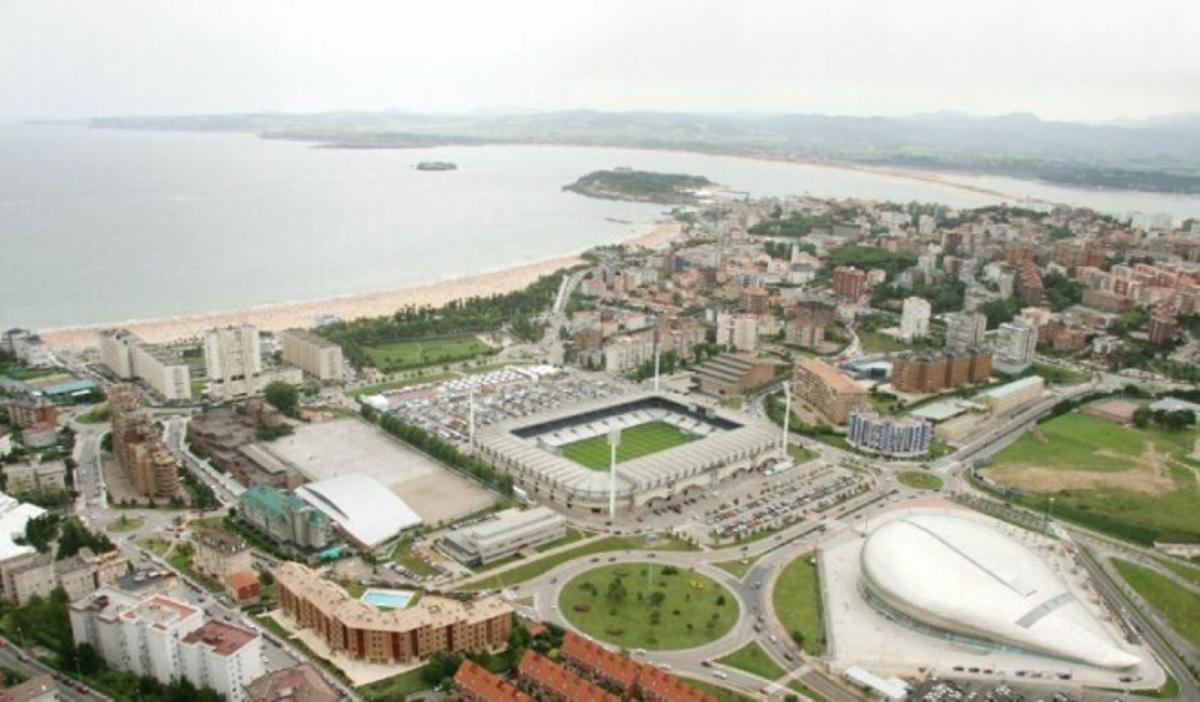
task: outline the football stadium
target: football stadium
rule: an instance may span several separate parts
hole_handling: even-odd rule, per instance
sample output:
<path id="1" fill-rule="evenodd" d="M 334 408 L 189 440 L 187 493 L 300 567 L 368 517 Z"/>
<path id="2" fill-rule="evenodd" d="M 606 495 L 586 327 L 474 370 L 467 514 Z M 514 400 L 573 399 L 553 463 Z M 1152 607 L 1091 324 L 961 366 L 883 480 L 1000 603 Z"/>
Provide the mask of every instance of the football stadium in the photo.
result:
<path id="1" fill-rule="evenodd" d="M 609 506 L 611 451 L 608 438 L 615 429 L 621 431 L 617 454 L 616 502 L 623 507 L 642 506 L 695 488 L 704 489 L 737 474 L 772 463 L 780 458 L 780 431 L 763 420 L 665 393 L 643 392 L 586 402 L 492 425 L 479 433 L 476 444 L 481 457 L 512 475 L 516 484 L 530 494 L 571 507 L 589 508 L 599 513 Z"/>

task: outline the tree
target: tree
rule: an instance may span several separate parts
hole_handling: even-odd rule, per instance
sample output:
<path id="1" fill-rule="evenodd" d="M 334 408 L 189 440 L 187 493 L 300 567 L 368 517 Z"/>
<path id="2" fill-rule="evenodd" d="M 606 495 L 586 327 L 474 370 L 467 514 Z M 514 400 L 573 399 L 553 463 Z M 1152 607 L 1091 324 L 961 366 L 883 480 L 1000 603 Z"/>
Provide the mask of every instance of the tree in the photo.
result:
<path id="1" fill-rule="evenodd" d="M 622 579 L 618 577 L 614 579 L 610 582 L 606 597 L 609 601 L 615 604 L 619 604 L 625 601 L 628 592 L 623 583 Z"/>
<path id="2" fill-rule="evenodd" d="M 444 680 L 454 676 L 462 662 L 462 657 L 457 655 L 443 652 L 436 652 L 430 656 L 429 661 L 421 673 L 422 680 L 430 685 L 438 685 Z"/>
<path id="3" fill-rule="evenodd" d="M 26 524 L 24 542 L 33 547 L 40 553 L 48 552 L 50 544 L 58 535 L 60 523 L 60 518 L 52 513 L 47 513 L 29 520 Z"/>
<path id="4" fill-rule="evenodd" d="M 264 390 L 264 396 L 267 402 L 287 416 L 293 417 L 298 415 L 298 392 L 293 386 L 279 381 L 275 381 L 268 384 Z"/>
<path id="5" fill-rule="evenodd" d="M 665 594 L 659 591 L 653 591 L 649 596 L 649 602 L 652 607 L 657 607 L 662 604 L 665 599 Z"/>
<path id="6" fill-rule="evenodd" d="M 1151 412 L 1147 406 L 1139 406 L 1133 414 L 1132 419 L 1134 426 L 1138 428 L 1145 428 L 1148 424 L 1151 418 Z"/>

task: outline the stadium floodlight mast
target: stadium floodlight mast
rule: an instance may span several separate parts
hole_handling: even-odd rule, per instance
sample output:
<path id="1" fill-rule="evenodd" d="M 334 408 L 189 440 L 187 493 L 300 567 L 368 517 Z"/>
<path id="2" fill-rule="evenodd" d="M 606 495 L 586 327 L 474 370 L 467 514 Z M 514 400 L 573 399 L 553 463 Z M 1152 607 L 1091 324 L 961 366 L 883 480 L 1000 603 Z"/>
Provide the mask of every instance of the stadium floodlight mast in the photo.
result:
<path id="1" fill-rule="evenodd" d="M 468 412 L 469 434 L 469 447 L 473 450 L 475 447 L 475 418 L 474 395 L 474 387 L 469 387 Z"/>
<path id="2" fill-rule="evenodd" d="M 791 400 L 790 383 L 786 380 L 783 384 L 785 399 L 785 411 L 783 420 L 782 447 L 786 459 L 787 455 L 789 438 L 790 408 Z"/>
<path id="3" fill-rule="evenodd" d="M 655 356 L 653 389 L 656 394 L 659 390 L 660 376 L 660 360 L 661 350 L 657 343 L 655 346 Z"/>
<path id="4" fill-rule="evenodd" d="M 611 456 L 610 461 L 609 502 L 609 512 L 610 520 L 615 519 L 616 494 L 616 477 L 617 449 L 620 443 L 621 433 L 620 428 L 612 428 L 608 434 L 608 442 L 610 446 L 610 452 Z"/>

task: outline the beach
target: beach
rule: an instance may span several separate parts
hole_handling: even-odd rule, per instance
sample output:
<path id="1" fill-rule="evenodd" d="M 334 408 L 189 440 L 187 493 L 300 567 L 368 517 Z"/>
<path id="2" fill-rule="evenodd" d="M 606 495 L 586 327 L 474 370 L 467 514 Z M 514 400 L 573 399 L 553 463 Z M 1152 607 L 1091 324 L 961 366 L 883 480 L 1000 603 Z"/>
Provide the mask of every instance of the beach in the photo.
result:
<path id="1" fill-rule="evenodd" d="M 54 347 L 80 348 L 94 345 L 98 331 L 116 327 L 128 329 L 151 343 L 164 343 L 196 337 L 207 329 L 237 324 L 254 324 L 264 331 L 314 327 L 322 315 L 335 315 L 343 320 L 390 315 L 403 306 L 439 306 L 456 299 L 505 293 L 524 288 L 539 278 L 583 262 L 579 255 L 569 255 L 499 270 L 401 288 L 320 300 L 277 304 L 142 320 L 130 320 L 38 330 L 44 341 Z M 655 223 L 651 230 L 622 241 L 625 246 L 658 249 L 682 233 L 682 227 L 677 221 L 664 220 Z"/>

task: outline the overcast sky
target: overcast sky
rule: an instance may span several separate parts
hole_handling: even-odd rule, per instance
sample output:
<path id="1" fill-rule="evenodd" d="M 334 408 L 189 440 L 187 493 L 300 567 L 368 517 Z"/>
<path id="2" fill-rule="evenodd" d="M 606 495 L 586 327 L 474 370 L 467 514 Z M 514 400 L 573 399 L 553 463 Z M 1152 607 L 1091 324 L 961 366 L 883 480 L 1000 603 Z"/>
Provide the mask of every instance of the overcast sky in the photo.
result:
<path id="1" fill-rule="evenodd" d="M 352 108 L 445 111 L 570 108 L 833 113 L 894 115 L 949 109 L 985 114 L 1031 111 L 1049 119 L 1095 120 L 1200 110 L 1200 0 L 1114 2 L 1107 0 L 948 0 L 944 2 L 643 0 L 447 1 L 394 2 L 233 0 L 0 0 L 0 116 L 20 118 L 251 111 L 311 111 Z"/>

